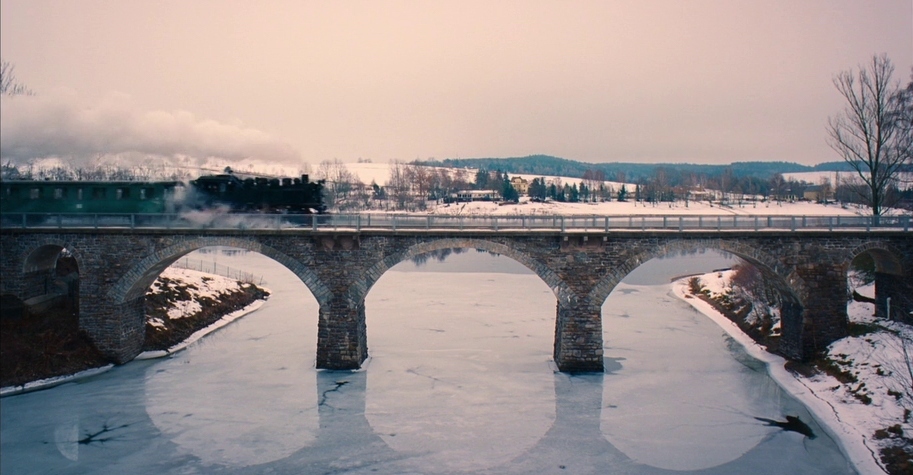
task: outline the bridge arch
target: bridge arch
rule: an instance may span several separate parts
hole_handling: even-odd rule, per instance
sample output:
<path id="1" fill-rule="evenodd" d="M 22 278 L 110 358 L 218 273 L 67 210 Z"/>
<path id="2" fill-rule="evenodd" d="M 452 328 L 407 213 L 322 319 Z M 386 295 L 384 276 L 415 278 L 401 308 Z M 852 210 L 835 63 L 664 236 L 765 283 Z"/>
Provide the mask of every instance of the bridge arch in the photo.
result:
<path id="1" fill-rule="evenodd" d="M 376 263 L 365 272 L 363 277 L 357 280 L 350 289 L 350 297 L 353 301 L 362 302 L 371 288 L 389 269 L 398 264 L 419 255 L 445 249 L 478 249 L 503 255 L 518 262 L 540 277 L 552 290 L 559 300 L 571 298 L 572 292 L 560 277 L 543 263 L 533 258 L 529 255 L 508 245 L 487 239 L 469 238 L 465 239 L 455 238 L 437 238 L 420 242 L 398 252 L 392 253 Z"/>
<path id="2" fill-rule="evenodd" d="M 843 256 L 843 264 L 849 268 L 850 264 L 860 255 L 867 254 L 873 258 L 876 272 L 901 276 L 905 274 L 905 267 L 908 268 L 912 263 L 905 263 L 900 256 L 904 256 L 901 252 L 886 243 L 875 241 L 869 241 L 852 249 Z M 906 258 L 909 260 L 910 256 Z"/>
<path id="3" fill-rule="evenodd" d="M 21 273 L 26 274 L 32 272 L 50 270 L 54 268 L 60 255 L 61 251 L 66 250 L 76 260 L 78 267 L 81 268 L 84 262 L 84 257 L 80 248 L 72 243 L 52 238 L 37 239 L 31 244 L 30 249 L 24 255 L 21 266 Z"/>
<path id="4" fill-rule="evenodd" d="M 905 281 L 913 266 L 913 256 L 901 252 L 889 244 L 881 241 L 868 241 L 850 250 L 843 257 L 842 268 L 848 271 L 860 257 L 865 256 L 870 258 L 874 267 L 874 304 L 876 317 L 896 320 L 910 323 L 913 318 L 913 314 L 902 309 L 913 306 L 913 287 Z"/>
<path id="5" fill-rule="evenodd" d="M 56 271 L 61 254 L 65 249 L 74 261 L 78 276 L 79 269 L 83 267 L 85 261 L 78 247 L 66 242 L 54 239 L 42 239 L 35 243 L 24 256 L 21 263 L 21 275 L 17 280 L 20 288 L 14 292 L 23 300 L 45 294 L 51 291 L 51 287 L 57 279 Z"/>
<path id="6" fill-rule="evenodd" d="M 803 280 L 792 270 L 783 265 L 781 261 L 757 248 L 738 241 L 707 239 L 692 240 L 688 239 L 676 239 L 663 242 L 650 247 L 624 261 L 612 272 L 604 276 L 591 292 L 589 296 L 592 302 L 602 305 L 618 283 L 642 264 L 654 258 L 665 256 L 673 252 L 691 252 L 708 249 L 714 249 L 730 253 L 743 259 L 758 268 L 764 277 L 769 282 L 787 299 L 796 304 L 801 304 L 806 293 L 806 286 Z"/>
<path id="7" fill-rule="evenodd" d="M 321 305 L 331 299 L 332 293 L 314 272 L 299 261 L 269 246 L 264 245 L 255 239 L 194 236 L 167 247 L 160 249 L 139 261 L 111 287 L 108 296 L 114 304 L 120 304 L 138 299 L 143 296 L 148 288 L 166 268 L 188 253 L 204 247 L 223 246 L 239 248 L 263 254 L 291 270 L 309 289 Z"/>

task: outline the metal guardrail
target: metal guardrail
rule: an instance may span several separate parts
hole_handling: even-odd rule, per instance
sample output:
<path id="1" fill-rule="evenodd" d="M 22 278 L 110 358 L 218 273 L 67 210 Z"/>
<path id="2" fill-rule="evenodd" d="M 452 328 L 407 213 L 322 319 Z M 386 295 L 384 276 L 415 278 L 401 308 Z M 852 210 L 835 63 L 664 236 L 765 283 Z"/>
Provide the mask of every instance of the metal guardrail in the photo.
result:
<path id="1" fill-rule="evenodd" d="M 192 212 L 179 214 L 72 214 L 8 213 L 0 214 L 0 227 L 26 229 L 83 229 L 87 228 L 257 230 L 277 229 L 323 231 L 362 231 L 377 230 L 400 231 L 536 231 L 569 232 L 654 231 L 736 231 L 863 230 L 867 231 L 888 230 L 910 232 L 911 216 L 734 216 L 646 215 L 616 216 L 468 216 L 389 214 L 287 215 L 275 214 L 216 214 Z"/>

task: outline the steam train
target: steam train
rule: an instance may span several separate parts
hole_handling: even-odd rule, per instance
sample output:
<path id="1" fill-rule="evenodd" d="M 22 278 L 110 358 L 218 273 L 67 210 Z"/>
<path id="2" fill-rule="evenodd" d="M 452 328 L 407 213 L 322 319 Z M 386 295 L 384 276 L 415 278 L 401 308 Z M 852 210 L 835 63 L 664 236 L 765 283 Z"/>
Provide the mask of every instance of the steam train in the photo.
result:
<path id="1" fill-rule="evenodd" d="M 177 213 L 187 210 L 200 210 L 215 209 L 239 213 L 321 214 L 327 212 L 323 200 L 324 180 L 310 181 L 307 175 L 296 178 L 240 178 L 230 173 L 215 175 L 204 175 L 186 184 L 175 181 L 48 181 L 6 180 L 0 181 L 0 213 L 56 213 L 91 214 L 125 213 L 138 214 Z"/>

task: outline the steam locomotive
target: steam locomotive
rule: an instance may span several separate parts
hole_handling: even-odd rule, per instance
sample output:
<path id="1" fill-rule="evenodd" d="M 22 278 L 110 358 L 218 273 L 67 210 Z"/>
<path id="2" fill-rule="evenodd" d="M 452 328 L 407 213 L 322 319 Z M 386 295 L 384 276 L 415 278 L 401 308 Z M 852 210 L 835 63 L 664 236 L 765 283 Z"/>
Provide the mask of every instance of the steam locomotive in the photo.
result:
<path id="1" fill-rule="evenodd" d="M 0 213 L 56 213 L 91 214 L 123 213 L 138 214 L 175 213 L 186 210 L 215 209 L 241 213 L 321 214 L 326 212 L 323 197 L 324 180 L 310 181 L 307 175 L 296 178 L 250 178 L 242 179 L 230 173 L 201 176 L 189 182 L 189 186 L 177 181 L 50 181 L 6 180 L 0 181 Z"/>

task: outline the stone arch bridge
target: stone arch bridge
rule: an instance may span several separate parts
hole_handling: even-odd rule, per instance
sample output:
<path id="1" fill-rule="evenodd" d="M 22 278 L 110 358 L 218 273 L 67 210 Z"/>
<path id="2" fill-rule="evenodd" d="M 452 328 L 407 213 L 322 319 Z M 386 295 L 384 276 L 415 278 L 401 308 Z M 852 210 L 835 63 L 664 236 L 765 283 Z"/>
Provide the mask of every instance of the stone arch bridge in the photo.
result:
<path id="1" fill-rule="evenodd" d="M 853 258 L 867 252 L 876 262 L 876 301 L 883 317 L 890 297 L 892 318 L 907 318 L 913 310 L 913 245 L 910 232 L 849 230 L 699 231 L 628 230 L 623 232 L 548 230 L 452 230 L 182 229 L 77 229 L 5 228 L 0 231 L 0 293 L 26 301 L 44 294 L 62 248 L 74 256 L 79 268 L 79 324 L 102 352 L 120 364 L 138 355 L 144 340 L 144 293 L 165 268 L 189 252 L 207 246 L 230 246 L 262 253 L 291 270 L 310 289 L 319 304 L 317 367 L 329 369 L 357 369 L 368 355 L 364 299 L 375 282 L 391 267 L 416 255 L 447 248 L 475 248 L 509 256 L 532 270 L 554 291 L 557 309 L 553 359 L 561 371 L 601 371 L 603 367 L 602 305 L 616 284 L 642 263 L 676 250 L 716 249 L 732 253 L 754 264 L 780 296 L 782 325 L 781 353 L 792 359 L 808 358 L 847 333 L 847 271 Z"/>

